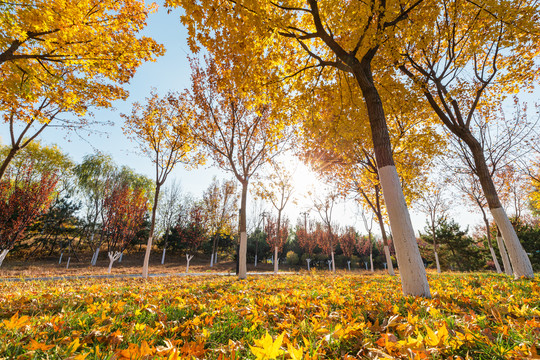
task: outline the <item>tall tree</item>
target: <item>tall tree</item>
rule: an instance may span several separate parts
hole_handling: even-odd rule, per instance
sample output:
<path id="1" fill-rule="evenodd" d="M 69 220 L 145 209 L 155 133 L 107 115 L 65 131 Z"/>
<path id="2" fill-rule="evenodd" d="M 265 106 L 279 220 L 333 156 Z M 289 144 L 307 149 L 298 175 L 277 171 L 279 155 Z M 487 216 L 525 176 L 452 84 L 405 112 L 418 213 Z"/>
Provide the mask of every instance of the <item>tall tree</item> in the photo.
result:
<path id="1" fill-rule="evenodd" d="M 256 55 L 258 68 L 249 67 L 250 76 L 245 76 L 246 67 L 236 70 L 236 78 L 248 88 L 276 84 L 285 85 L 293 89 L 289 95 L 306 94 L 326 81 L 332 81 L 339 72 L 350 73 L 360 88 L 366 106 L 373 145 L 396 247 L 404 294 L 429 297 L 429 287 L 399 179 L 394 163 L 391 144 L 383 106 L 376 84 L 373 67 L 380 66 L 374 60 L 380 49 L 393 39 L 395 30 L 421 4 L 423 0 L 401 1 L 379 1 L 373 0 L 350 3 L 344 8 L 342 2 L 321 3 L 316 0 L 307 0 L 301 3 L 289 1 L 225 1 L 207 0 L 199 4 L 185 0 L 168 0 L 167 6 L 182 6 L 186 12 L 181 21 L 188 27 L 190 47 L 196 52 L 202 44 L 215 58 L 224 59 L 239 53 L 249 54 L 249 63 Z M 304 113 L 304 103 L 296 108 L 299 114 Z"/>
<path id="2" fill-rule="evenodd" d="M 317 247 L 317 240 L 313 232 L 314 224 L 310 224 L 308 227 L 307 217 L 305 212 L 304 222 L 303 226 L 299 226 L 296 231 L 296 233 L 300 247 L 308 254 L 306 259 L 308 271 L 310 270 L 310 264 L 314 254 Z"/>
<path id="3" fill-rule="evenodd" d="M 449 209 L 449 204 L 444 195 L 444 183 L 432 183 L 429 186 L 429 190 L 423 193 L 420 200 L 417 204 L 418 209 L 427 216 L 427 223 L 431 230 L 432 237 L 431 242 L 433 246 L 434 255 L 436 263 L 437 272 L 441 274 L 441 270 L 438 253 L 438 246 L 435 228 L 436 228 L 439 218 L 445 217 Z"/>
<path id="4" fill-rule="evenodd" d="M 247 246 L 246 211 L 249 182 L 261 167 L 279 153 L 281 149 L 282 129 L 282 120 L 273 117 L 274 112 L 270 103 L 253 103 L 252 99 L 265 94 L 250 93 L 236 87 L 227 75 L 235 65 L 232 59 L 229 63 L 221 65 L 212 60 L 208 60 L 206 69 L 201 68 L 198 64 L 192 61 L 192 101 L 196 105 L 191 123 L 194 134 L 208 156 L 221 168 L 232 173 L 241 185 L 240 215 L 239 224 L 239 265 L 238 277 L 244 280 L 247 276 L 247 266 L 246 262 Z"/>
<path id="5" fill-rule="evenodd" d="M 186 273 L 188 273 L 190 262 L 193 258 L 196 252 L 203 242 L 205 241 L 207 233 L 205 226 L 205 220 L 202 209 L 201 204 L 194 204 L 189 212 L 189 217 L 187 223 L 182 227 L 179 223 L 177 226 L 177 231 L 180 236 L 180 242 L 186 246 Z"/>
<path id="6" fill-rule="evenodd" d="M 335 274 L 335 248 L 337 244 L 337 232 L 336 225 L 333 221 L 332 216 L 334 207 L 338 199 L 338 193 L 328 192 L 323 199 L 313 198 L 313 207 L 319 215 L 323 224 L 324 228 L 317 232 L 317 244 L 323 251 L 327 255 L 331 257 L 331 262 L 332 270 Z"/>
<path id="7" fill-rule="evenodd" d="M 157 232 L 162 236 L 163 248 L 161 263 L 163 265 L 165 261 L 166 250 L 167 250 L 170 231 L 185 205 L 182 201 L 180 184 L 175 183 L 174 178 L 172 183 L 165 187 L 162 193 L 161 198 L 158 202 L 158 217 L 160 221 L 156 224 L 157 228 Z"/>
<path id="8" fill-rule="evenodd" d="M 411 13 L 409 19 L 411 24 L 428 21 L 435 25 L 423 30 L 422 35 L 411 34 L 406 27 L 399 35 L 401 45 L 399 51 L 402 56 L 399 66 L 400 70 L 413 81 L 418 91 L 422 93 L 448 131 L 465 144 L 470 154 L 475 173 L 478 177 L 492 215 L 502 233 L 516 277 L 534 278 L 532 266 L 502 205 L 487 164 L 485 148 L 475 131 L 475 113 L 480 113 L 486 124 L 491 120 L 489 115 L 495 105 L 510 93 L 514 93 L 524 88 L 531 88 L 539 73 L 535 59 L 537 52 L 540 6 L 537 2 L 527 3 L 512 1 L 503 3 L 487 1 L 480 3 L 463 0 L 447 0 L 431 3 L 431 12 Z"/>
<path id="9" fill-rule="evenodd" d="M 287 241 L 289 233 L 289 222 L 287 218 L 281 219 L 278 214 L 277 218 L 270 216 L 266 217 L 266 228 L 265 226 L 266 240 L 267 242 L 274 251 L 273 259 L 274 269 L 274 274 L 278 274 L 279 262 L 279 254 L 282 250 Z"/>
<path id="10" fill-rule="evenodd" d="M 208 229 L 207 229 L 212 242 L 212 246 L 210 268 L 217 262 L 217 252 L 219 244 L 219 240 L 222 235 L 227 235 L 233 233 L 233 223 L 237 216 L 238 211 L 237 206 L 238 199 L 236 185 L 233 180 L 225 180 L 220 182 L 215 176 L 208 188 L 204 191 L 202 201 L 202 208 Z"/>
<path id="11" fill-rule="evenodd" d="M 357 240 L 357 236 L 356 232 L 354 228 L 349 226 L 339 235 L 338 240 L 343 253 L 348 259 L 347 262 L 349 272 L 350 270 L 351 258 L 354 252 Z"/>
<path id="12" fill-rule="evenodd" d="M 151 250 L 153 243 L 154 231 L 160 191 L 168 176 L 178 163 L 195 165 L 202 162 L 202 158 L 198 154 L 194 154 L 196 149 L 196 143 L 184 113 L 187 113 L 187 107 L 191 106 L 184 97 L 170 93 L 162 97 L 153 91 L 144 106 L 138 103 L 133 104 L 133 109 L 131 115 L 123 115 L 125 120 L 124 131 L 129 137 L 138 143 L 142 153 L 154 163 L 155 169 L 155 184 L 154 199 L 152 209 L 150 231 L 146 248 L 142 272 L 142 278 L 148 278 L 148 269 Z"/>
<path id="13" fill-rule="evenodd" d="M 100 1 L 92 0 L 86 2 L 68 1 L 31 0 L 19 4 L 0 2 L 0 27 L 5 30 L 0 34 L 0 73 L 2 80 L 0 96 L 0 112 L 9 127 L 10 141 L 10 151 L 0 166 L 0 179 L 14 155 L 37 137 L 53 121 L 70 129 L 82 128 L 88 124 L 84 117 L 90 107 L 110 107 L 114 100 L 128 98 L 123 85 L 128 82 L 143 61 L 152 61 L 164 52 L 163 47 L 150 38 L 138 35 L 145 25 L 149 13 L 155 11 L 155 4 L 147 5 L 141 0 Z M 75 114 L 74 119 L 67 121 L 60 118 L 61 113 Z M 22 131 L 17 135 L 15 124 L 22 124 Z"/>

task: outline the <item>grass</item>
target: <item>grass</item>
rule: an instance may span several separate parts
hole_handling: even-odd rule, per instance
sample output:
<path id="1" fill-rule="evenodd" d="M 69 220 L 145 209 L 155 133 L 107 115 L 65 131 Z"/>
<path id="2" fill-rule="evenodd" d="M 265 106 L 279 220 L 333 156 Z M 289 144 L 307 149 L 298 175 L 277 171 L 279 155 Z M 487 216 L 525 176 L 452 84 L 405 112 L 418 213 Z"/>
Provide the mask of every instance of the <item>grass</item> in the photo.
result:
<path id="1" fill-rule="evenodd" d="M 432 299 L 405 297 L 400 292 L 399 278 L 382 275 L 340 274 L 330 275 L 326 272 L 315 272 L 311 274 L 248 277 L 244 282 L 232 277 L 170 277 L 149 279 L 93 279 L 51 282 L 35 281 L 0 284 L 0 357 L 27 359 L 47 358 L 52 359 L 204 358 L 211 359 L 350 359 L 354 358 L 507 359 L 537 358 L 540 335 L 540 280 L 512 280 L 504 275 L 484 274 L 429 274 Z"/>

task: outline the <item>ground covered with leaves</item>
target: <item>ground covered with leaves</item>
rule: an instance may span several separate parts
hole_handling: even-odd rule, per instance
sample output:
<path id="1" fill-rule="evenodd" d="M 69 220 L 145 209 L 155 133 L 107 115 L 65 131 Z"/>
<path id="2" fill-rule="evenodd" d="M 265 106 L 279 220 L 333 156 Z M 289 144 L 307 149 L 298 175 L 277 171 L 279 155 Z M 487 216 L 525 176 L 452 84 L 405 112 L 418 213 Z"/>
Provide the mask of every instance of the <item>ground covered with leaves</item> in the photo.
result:
<path id="1" fill-rule="evenodd" d="M 430 275 L 432 300 L 401 296 L 399 279 L 383 275 L 376 276 L 317 273 L 310 275 L 271 276 L 250 277 L 246 282 L 232 277 L 209 277 L 109 280 L 98 279 L 74 281 L 0 283 L 0 358 L 125 359 L 147 358 L 270 359 L 351 359 L 355 358 L 504 359 L 538 358 L 540 333 L 540 280 L 513 280 L 502 275 L 476 274 L 458 274 Z"/>

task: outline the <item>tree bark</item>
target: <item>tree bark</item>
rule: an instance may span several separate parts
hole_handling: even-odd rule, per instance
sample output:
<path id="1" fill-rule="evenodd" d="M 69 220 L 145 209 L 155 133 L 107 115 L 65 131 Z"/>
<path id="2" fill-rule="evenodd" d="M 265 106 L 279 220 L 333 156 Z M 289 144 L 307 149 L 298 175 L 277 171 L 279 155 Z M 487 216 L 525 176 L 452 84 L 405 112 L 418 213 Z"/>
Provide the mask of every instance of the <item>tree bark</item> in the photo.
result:
<path id="1" fill-rule="evenodd" d="M 0 252 L 0 268 L 9 251 L 9 249 L 5 249 Z"/>
<path id="2" fill-rule="evenodd" d="M 501 233 L 509 255 L 515 278 L 523 277 L 530 278 L 534 278 L 534 274 L 531 262 L 522 246 L 512 225 L 509 220 L 505 211 L 500 201 L 486 162 L 481 144 L 468 132 L 464 131 L 458 135 L 468 146 L 471 151 L 474 161 L 476 173 L 479 179 L 485 197 L 492 215 Z"/>
<path id="3" fill-rule="evenodd" d="M 331 261 L 332 267 L 332 271 L 334 274 L 336 270 L 335 269 L 335 260 L 334 251 L 332 251 L 331 254 Z"/>
<path id="4" fill-rule="evenodd" d="M 494 250 L 492 246 L 492 242 L 490 229 L 489 222 L 487 218 L 486 214 L 482 206 L 479 205 L 482 212 L 484 221 L 486 228 L 486 233 L 488 242 L 488 246 L 492 257 L 492 259 L 496 268 L 497 273 L 501 273 L 501 270 L 500 265 L 497 258 Z"/>
<path id="5" fill-rule="evenodd" d="M 358 66 L 353 67 L 353 72 L 362 91 L 366 104 L 374 147 L 375 156 L 379 173 L 380 181 L 389 217 L 400 272 L 403 294 L 424 297 L 431 297 L 425 269 L 419 251 L 407 206 L 393 159 L 390 139 L 381 99 L 374 84 L 371 67 L 371 59 L 366 55 Z"/>
<path id="6" fill-rule="evenodd" d="M 142 272 L 142 276 L 144 279 L 148 279 L 149 265 L 149 261 L 151 250 L 153 239 L 153 232 L 154 232 L 156 216 L 158 200 L 161 184 L 158 182 L 156 182 L 156 187 L 153 206 L 151 220 L 151 226 L 146 248 L 144 260 Z"/>
<path id="7" fill-rule="evenodd" d="M 187 259 L 186 268 L 186 273 L 190 272 L 189 271 L 189 268 L 190 262 L 192 259 L 194 255 L 192 255 L 186 254 L 186 261 Z"/>
<path id="8" fill-rule="evenodd" d="M 6 171 L 9 164 L 12 160 L 16 154 L 18 150 L 18 148 L 12 147 L 8 153 L 6 157 L 2 163 L 0 167 L 0 178 L 1 180 Z"/>
<path id="9" fill-rule="evenodd" d="M 388 238 L 386 233 L 383 219 L 381 209 L 381 205 L 379 197 L 377 191 L 376 199 L 377 203 L 376 204 L 377 208 L 375 212 L 377 217 L 382 236 L 386 261 L 388 265 L 387 269 L 390 276 L 395 276 L 395 274 L 389 248 Z M 373 272 L 373 266 L 372 269 Z"/>
<path id="10" fill-rule="evenodd" d="M 244 180 L 242 183 L 242 192 L 241 199 L 239 231 L 240 235 L 239 249 L 238 260 L 239 264 L 238 269 L 238 279 L 247 279 L 247 230 L 246 215 L 247 211 L 246 207 L 247 201 L 247 195 L 248 181 Z"/>

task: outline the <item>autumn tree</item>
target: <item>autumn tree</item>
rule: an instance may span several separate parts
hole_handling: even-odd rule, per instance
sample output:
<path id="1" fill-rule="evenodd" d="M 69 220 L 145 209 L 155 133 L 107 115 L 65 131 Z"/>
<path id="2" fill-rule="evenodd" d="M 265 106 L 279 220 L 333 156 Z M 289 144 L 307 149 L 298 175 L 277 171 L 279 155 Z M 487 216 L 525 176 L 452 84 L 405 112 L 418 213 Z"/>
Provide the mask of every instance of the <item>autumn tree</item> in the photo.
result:
<path id="1" fill-rule="evenodd" d="M 335 248 L 337 244 L 337 233 L 336 225 L 333 221 L 332 216 L 334 207 L 338 199 L 338 194 L 334 192 L 328 192 L 323 199 L 317 198 L 313 198 L 313 207 L 319 215 L 324 227 L 324 231 L 317 233 L 317 244 L 327 256 L 331 257 L 331 268 L 334 273 L 335 271 L 335 260 L 334 258 Z"/>
<path id="2" fill-rule="evenodd" d="M 42 172 L 40 176 L 36 179 L 33 173 L 33 163 L 26 163 L 21 167 L 8 171 L 7 176 L 0 180 L 0 266 L 10 250 L 13 248 L 14 244 L 22 238 L 27 227 L 33 223 L 38 217 L 47 211 L 53 198 L 52 194 L 58 180 L 57 174 L 52 172 Z"/>
<path id="3" fill-rule="evenodd" d="M 109 262 L 108 273 L 110 273 L 114 262 L 119 259 L 126 247 L 134 240 L 144 221 L 144 218 L 148 208 L 148 199 L 146 196 L 145 190 L 137 185 L 133 186 L 125 179 L 120 178 L 120 180 L 111 184 L 112 188 L 107 194 L 103 202 L 103 216 L 102 233 L 108 244 L 108 254 Z"/>
<path id="4" fill-rule="evenodd" d="M 186 272 L 188 274 L 190 262 L 194 256 L 195 253 L 201 245 L 206 239 L 207 232 L 204 226 L 205 222 L 200 204 L 194 204 L 194 206 L 190 209 L 188 223 L 182 227 L 178 225 L 176 230 L 179 234 L 181 243 L 186 246 Z"/>
<path id="5" fill-rule="evenodd" d="M 310 224 L 308 227 L 307 216 L 304 216 L 304 224 L 297 227 L 296 233 L 299 244 L 302 249 L 308 254 L 306 259 L 308 271 L 310 270 L 310 264 L 314 254 L 317 247 L 317 238 L 313 232 L 314 224 Z"/>
<path id="6" fill-rule="evenodd" d="M 210 185 L 204 192 L 202 198 L 202 209 L 206 222 L 207 230 L 212 242 L 212 246 L 210 268 L 217 262 L 217 252 L 219 244 L 219 240 L 221 236 L 233 233 L 233 223 L 237 216 L 238 211 L 237 206 L 238 199 L 235 182 L 232 180 L 224 180 L 220 182 L 215 176 Z"/>
<path id="7" fill-rule="evenodd" d="M 350 260 L 354 252 L 357 240 L 357 236 L 356 232 L 354 228 L 349 226 L 339 235 L 338 240 L 339 243 L 344 255 L 348 258 L 347 263 L 349 272 L 350 270 L 350 265 L 351 261 Z"/>
<path id="8" fill-rule="evenodd" d="M 310 96 L 311 91 L 327 81 L 333 81 L 340 73 L 349 73 L 361 90 L 361 97 L 366 107 L 376 160 L 396 247 L 404 294 L 429 297 L 429 287 L 393 158 L 391 143 L 384 110 L 374 74 L 379 65 L 388 70 L 386 64 L 373 61 L 380 50 L 391 44 L 398 26 L 405 22 L 409 15 L 421 8 L 422 0 L 406 1 L 366 1 L 349 3 L 344 10 L 342 2 L 320 4 L 315 0 L 308 0 L 302 3 L 283 2 L 225 1 L 208 0 L 197 4 L 184 0 L 168 0 L 167 6 L 182 6 L 185 12 L 181 19 L 188 29 L 190 47 L 195 53 L 202 45 L 215 59 L 226 59 L 239 54 L 250 54 L 245 58 L 248 65 L 235 70 L 236 79 L 245 87 L 254 88 L 278 86 L 290 89 L 288 98 Z M 313 101 L 304 99 L 291 105 L 301 116 Z M 257 57 L 257 68 L 251 66 L 253 56 Z M 278 101 L 287 102 L 278 91 Z M 250 76 L 245 76 L 247 69 Z"/>
<path id="9" fill-rule="evenodd" d="M 33 0 L 18 4 L 2 2 L 0 6 L 1 13 L 0 26 L 4 30 L 0 35 L 0 71 L 2 82 L 0 97 L 0 112 L 9 129 L 10 151 L 0 166 L 0 179 L 15 154 L 34 140 L 49 124 L 54 123 L 72 130 L 87 126 L 88 109 L 92 107 L 109 108 L 114 100 L 127 98 L 127 93 L 123 87 L 132 77 L 139 66 L 146 61 L 152 61 L 164 52 L 163 47 L 150 38 L 138 35 L 146 24 L 148 14 L 156 9 L 155 4 L 147 5 L 142 1 L 90 1 L 83 3 L 69 0 L 68 2 Z M 70 121 L 62 119 L 61 114 L 75 115 Z M 23 125 L 20 134 L 16 133 L 16 124 Z"/>
<path id="10" fill-rule="evenodd" d="M 212 60 L 207 60 L 206 69 L 201 68 L 197 63 L 192 62 L 192 101 L 195 106 L 193 117 L 190 123 L 195 136 L 208 156 L 221 168 L 232 173 L 241 185 L 240 213 L 239 226 L 239 265 L 238 278 L 246 279 L 247 267 L 246 261 L 247 247 L 246 214 L 248 187 L 250 181 L 261 167 L 280 152 L 282 135 L 280 126 L 280 119 L 273 117 L 274 112 L 270 103 L 253 103 L 252 99 L 264 94 L 246 93 L 242 89 L 236 88 L 227 75 L 235 65 L 231 60 L 228 64 L 221 65 Z"/>
<path id="11" fill-rule="evenodd" d="M 538 76 L 538 65 L 535 60 L 537 51 L 540 5 L 536 3 L 509 2 L 504 4 L 489 1 L 481 4 L 464 0 L 452 0 L 432 3 L 430 12 L 412 12 L 409 17 L 410 24 L 427 22 L 435 25 L 423 29 L 421 36 L 409 33 L 410 28 L 404 28 L 398 37 L 401 45 L 399 51 L 402 56 L 398 69 L 414 83 L 413 88 L 422 93 L 446 129 L 465 144 L 475 173 L 479 180 L 491 213 L 501 232 L 511 260 L 515 276 L 533 278 L 534 274 L 529 258 L 520 243 L 504 209 L 489 169 L 485 146 L 478 134 L 478 126 L 488 126 L 494 109 L 508 94 L 532 87 Z"/>
<path id="12" fill-rule="evenodd" d="M 123 130 L 131 139 L 137 142 L 142 153 L 154 163 L 155 169 L 155 182 L 154 199 L 152 209 L 150 231 L 147 243 L 142 272 L 143 278 L 148 278 L 148 269 L 151 249 L 153 243 L 154 231 L 160 191 L 168 176 L 177 164 L 197 164 L 202 162 L 202 158 L 194 153 L 196 149 L 195 139 L 187 121 L 188 117 L 182 115 L 187 112 L 186 108 L 191 106 L 184 97 L 170 93 L 161 98 L 154 90 L 144 105 L 137 103 L 133 104 L 132 114 L 124 115 L 125 123 Z"/>
<path id="13" fill-rule="evenodd" d="M 166 186 L 161 193 L 161 197 L 158 202 L 157 216 L 159 220 L 156 225 L 157 229 L 157 233 L 161 234 L 163 246 L 161 264 L 163 265 L 165 261 L 166 252 L 169 242 L 168 242 L 171 229 L 174 225 L 181 213 L 186 207 L 186 197 L 182 198 L 180 185 L 173 180 L 173 182 Z"/>
<path id="14" fill-rule="evenodd" d="M 437 237 L 435 229 L 440 218 L 444 218 L 449 210 L 449 204 L 444 195 L 444 183 L 432 183 L 429 184 L 429 189 L 423 193 L 420 200 L 417 204 L 417 208 L 424 214 L 427 216 L 426 221 L 431 230 L 432 237 L 430 241 L 433 246 L 433 250 L 435 259 L 437 272 L 441 274 L 441 269 L 439 261 Z"/>
<path id="15" fill-rule="evenodd" d="M 274 251 L 273 261 L 274 267 L 274 274 L 278 274 L 279 260 L 279 254 L 282 250 L 287 241 L 289 233 L 289 220 L 286 218 L 281 219 L 279 216 L 275 218 L 269 215 L 266 219 L 265 234 L 266 232 L 266 241 Z"/>

